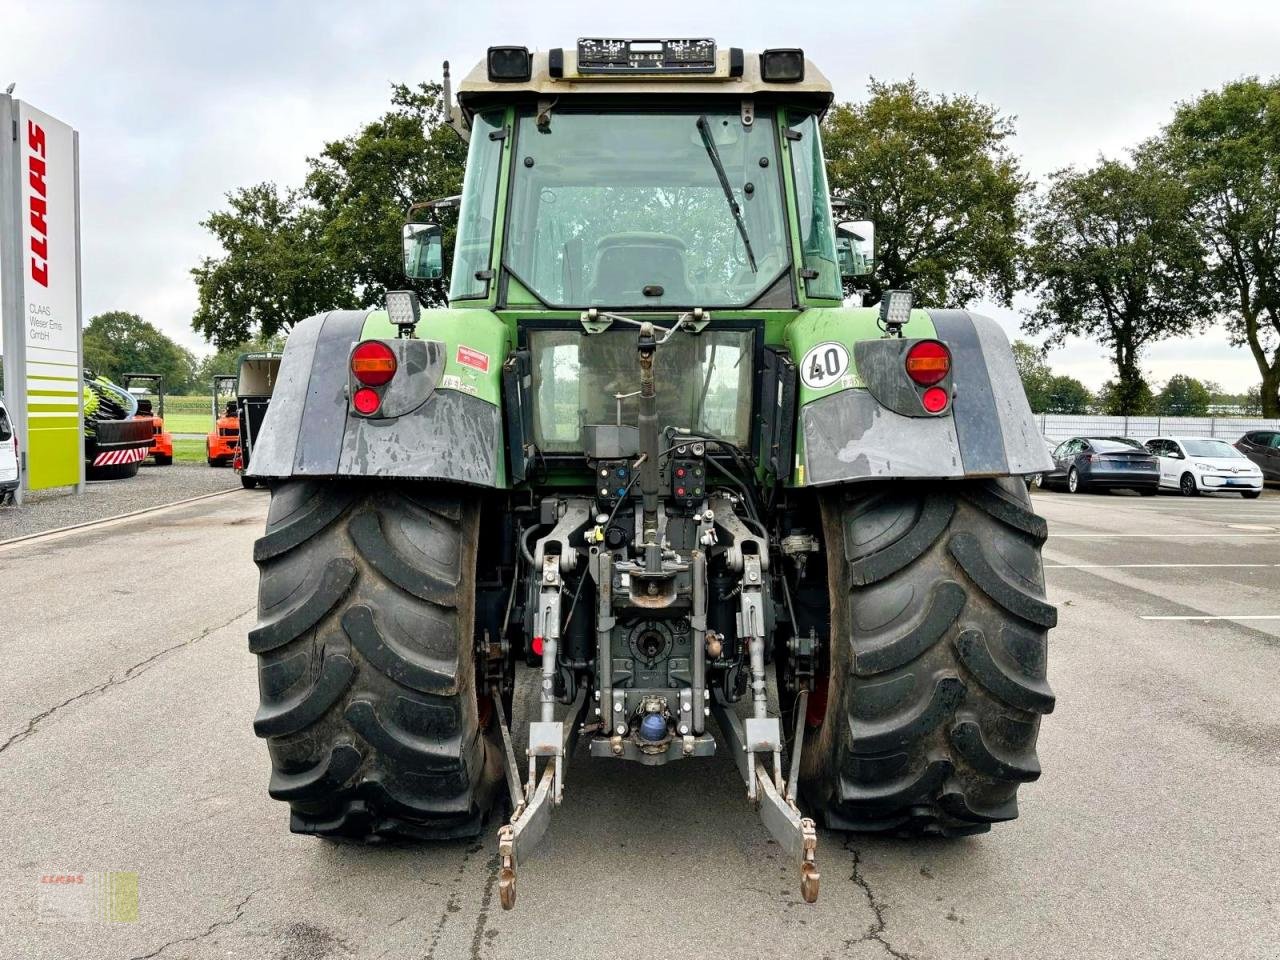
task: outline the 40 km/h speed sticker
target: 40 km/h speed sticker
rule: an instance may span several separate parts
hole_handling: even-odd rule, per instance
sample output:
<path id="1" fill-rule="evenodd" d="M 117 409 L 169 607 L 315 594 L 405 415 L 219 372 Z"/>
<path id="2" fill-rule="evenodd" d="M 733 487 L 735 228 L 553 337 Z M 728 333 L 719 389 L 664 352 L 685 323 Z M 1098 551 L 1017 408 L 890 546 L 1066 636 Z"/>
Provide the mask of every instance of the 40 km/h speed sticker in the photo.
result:
<path id="1" fill-rule="evenodd" d="M 829 341 L 818 344 L 805 353 L 800 366 L 801 377 L 804 385 L 812 389 L 822 389 L 834 385 L 847 371 L 849 364 L 849 355 L 845 346 L 838 342 Z"/>

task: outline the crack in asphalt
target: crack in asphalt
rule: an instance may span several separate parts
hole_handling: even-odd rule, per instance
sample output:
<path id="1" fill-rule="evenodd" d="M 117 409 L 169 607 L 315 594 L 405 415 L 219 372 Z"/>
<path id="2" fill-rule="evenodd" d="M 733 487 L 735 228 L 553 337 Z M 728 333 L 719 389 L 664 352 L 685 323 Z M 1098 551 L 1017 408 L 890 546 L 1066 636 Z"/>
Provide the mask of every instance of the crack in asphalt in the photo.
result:
<path id="1" fill-rule="evenodd" d="M 258 890 L 253 890 L 236 906 L 234 916 L 213 923 L 201 933 L 194 936 L 181 938 L 167 942 L 150 953 L 134 956 L 129 960 L 149 960 L 158 956 L 171 947 L 187 943 L 195 943 L 201 941 L 220 929 L 234 924 L 241 919 L 248 904 L 256 894 Z"/>
<path id="2" fill-rule="evenodd" d="M 898 950 L 884 936 L 886 925 L 883 906 L 876 898 L 869 883 L 861 872 L 861 856 L 858 851 L 850 848 L 846 839 L 843 845 L 846 850 L 852 854 L 853 864 L 851 879 L 854 884 L 861 889 L 874 916 L 874 922 L 868 931 L 860 937 L 844 941 L 846 949 L 856 944 L 871 941 L 878 943 L 889 955 L 897 960 L 914 960 L 909 954 Z"/>
<path id="3" fill-rule="evenodd" d="M 113 673 L 105 682 L 89 688 L 45 710 L 28 720 L 25 727 L 12 735 L 0 746 L 0 753 L 30 737 L 44 721 L 64 708 L 83 699 L 99 694 L 112 687 L 121 685 L 140 676 L 156 663 L 170 653 L 193 644 L 226 627 L 253 611 L 256 607 L 249 607 L 222 623 L 207 628 L 197 635 L 170 646 L 130 666 L 118 677 Z"/>

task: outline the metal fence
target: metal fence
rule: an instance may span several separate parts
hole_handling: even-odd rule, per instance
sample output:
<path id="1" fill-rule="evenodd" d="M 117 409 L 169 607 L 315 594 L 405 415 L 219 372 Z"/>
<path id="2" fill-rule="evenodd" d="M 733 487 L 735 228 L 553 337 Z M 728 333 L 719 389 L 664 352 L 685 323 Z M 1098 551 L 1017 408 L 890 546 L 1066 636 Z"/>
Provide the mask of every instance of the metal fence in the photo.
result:
<path id="1" fill-rule="evenodd" d="M 1247 432 L 1255 430 L 1280 430 L 1280 421 L 1260 418 L 1200 417 L 1118 416 L 1068 415 L 1039 414 L 1034 416 L 1043 435 L 1054 442 L 1078 436 L 1122 436 L 1142 440 L 1158 436 L 1190 436 L 1212 438 L 1234 441 Z"/>

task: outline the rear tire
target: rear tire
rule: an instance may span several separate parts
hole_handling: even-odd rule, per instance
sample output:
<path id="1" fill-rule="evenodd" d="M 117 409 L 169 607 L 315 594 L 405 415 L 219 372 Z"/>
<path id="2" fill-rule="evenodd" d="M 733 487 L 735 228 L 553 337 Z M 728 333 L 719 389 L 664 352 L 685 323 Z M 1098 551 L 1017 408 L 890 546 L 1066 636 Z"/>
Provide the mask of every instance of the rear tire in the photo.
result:
<path id="1" fill-rule="evenodd" d="M 826 493 L 822 505 L 832 616 L 826 708 L 821 725 L 807 736 L 802 759 L 803 790 L 810 808 L 832 829 L 901 835 L 977 833 L 1017 816 L 1017 786 L 1041 775 L 1035 748 L 1041 715 L 1053 710 L 1054 696 L 1046 680 L 1047 630 L 1056 624 L 1056 609 L 1045 601 L 1040 550 L 1047 533 L 1045 521 L 1032 513 L 1022 481 L 1006 480 L 941 483 L 895 482 L 868 493 L 862 490 Z"/>
<path id="2" fill-rule="evenodd" d="M 258 485 L 258 481 L 254 478 L 243 475 L 241 475 L 240 479 L 243 489 L 253 489 Z"/>
<path id="3" fill-rule="evenodd" d="M 173 464 L 173 457 L 170 455 L 155 454 L 154 461 L 157 466 L 165 466 Z"/>
<path id="4" fill-rule="evenodd" d="M 1159 493 L 1158 487 L 1143 487 L 1137 489 L 1140 495 L 1149 497 L 1151 496 L 1155 496 Z"/>
<path id="5" fill-rule="evenodd" d="M 483 731 L 476 698 L 474 640 L 475 572 L 480 508 L 473 498 L 443 487 L 419 484 L 293 480 L 273 488 L 266 535 L 255 544 L 255 560 L 260 567 L 259 623 L 249 636 L 250 650 L 258 655 L 261 703 L 254 724 L 257 735 L 267 739 L 273 767 L 269 795 L 291 803 L 293 832 L 365 838 L 390 834 L 430 840 L 478 836 L 502 775 L 494 724 Z"/>

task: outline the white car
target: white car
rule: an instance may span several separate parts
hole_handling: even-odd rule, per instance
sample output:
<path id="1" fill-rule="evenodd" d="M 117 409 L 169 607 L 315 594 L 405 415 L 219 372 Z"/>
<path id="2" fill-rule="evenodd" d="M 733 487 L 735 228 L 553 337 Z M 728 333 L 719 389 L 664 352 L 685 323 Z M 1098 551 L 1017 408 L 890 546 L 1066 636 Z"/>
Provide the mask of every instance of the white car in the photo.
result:
<path id="1" fill-rule="evenodd" d="M 1225 440 L 1189 437 L 1158 437 L 1146 442 L 1146 449 L 1158 458 L 1160 473 L 1160 488 L 1179 490 L 1185 496 L 1197 496 L 1203 492 L 1240 492 L 1243 497 L 1252 499 L 1260 496 L 1263 488 L 1263 478 L 1260 468 Z"/>
<path id="2" fill-rule="evenodd" d="M 2 398 L 0 398 L 0 505 L 9 500 L 19 484 L 18 438 Z"/>

